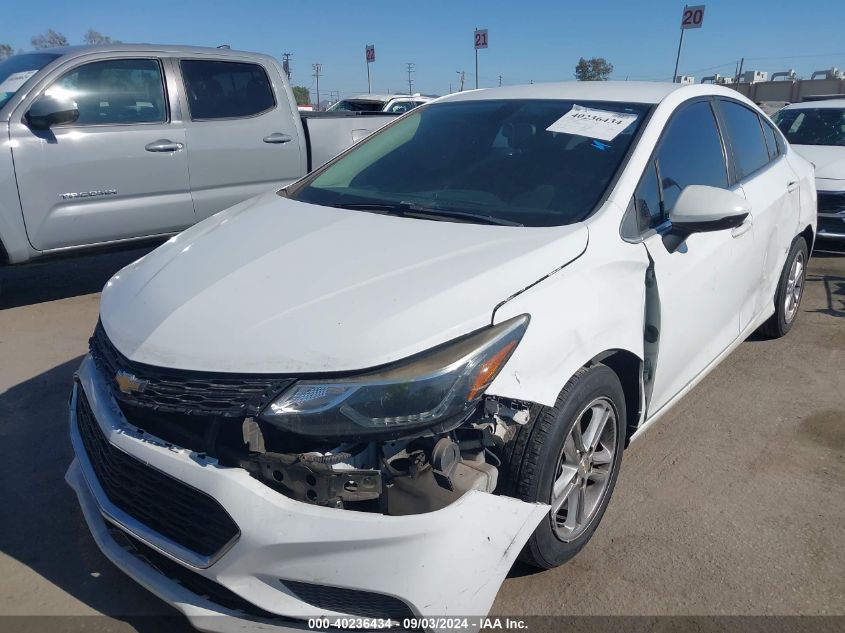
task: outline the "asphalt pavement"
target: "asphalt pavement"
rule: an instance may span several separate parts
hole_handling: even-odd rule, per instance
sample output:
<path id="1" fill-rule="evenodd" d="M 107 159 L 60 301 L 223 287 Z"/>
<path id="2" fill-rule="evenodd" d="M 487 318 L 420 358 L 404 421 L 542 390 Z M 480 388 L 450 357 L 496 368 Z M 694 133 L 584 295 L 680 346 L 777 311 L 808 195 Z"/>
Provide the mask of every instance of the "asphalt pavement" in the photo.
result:
<path id="1" fill-rule="evenodd" d="M 772 341 L 753 336 L 626 451 L 613 500 L 595 537 L 576 559 L 559 569 L 539 573 L 517 566 L 502 587 L 493 608 L 493 615 L 674 616 L 845 615 L 845 253 L 817 253 L 811 262 L 799 320 L 788 337 Z M 63 475 L 72 458 L 68 437 L 66 403 L 73 373 L 84 355 L 97 318 L 99 289 L 115 271 L 147 251 L 137 250 L 0 269 L 0 575 L 0 616 L 58 616 L 52 620 L 2 618 L 0 628 L 21 630 L 70 629 L 155 632 L 191 630 L 182 618 L 152 619 L 144 616 L 169 616 L 176 612 L 115 569 L 96 548 Z"/>

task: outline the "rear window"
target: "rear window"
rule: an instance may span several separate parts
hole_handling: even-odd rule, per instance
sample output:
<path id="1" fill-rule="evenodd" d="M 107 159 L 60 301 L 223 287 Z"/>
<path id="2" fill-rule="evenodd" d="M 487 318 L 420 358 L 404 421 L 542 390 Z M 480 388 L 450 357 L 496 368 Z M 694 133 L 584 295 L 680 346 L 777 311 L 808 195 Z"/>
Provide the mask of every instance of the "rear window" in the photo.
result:
<path id="1" fill-rule="evenodd" d="M 781 110 L 772 117 L 775 122 L 788 141 L 793 144 L 812 145 L 845 146 L 845 108 L 829 107 L 825 108 L 806 108 Z"/>
<path id="2" fill-rule="evenodd" d="M 264 68 L 257 64 L 238 62 L 195 60 L 181 60 L 181 67 L 192 120 L 224 119 L 249 117 L 257 115 L 272 109 L 275 105 L 273 90 Z"/>
<path id="3" fill-rule="evenodd" d="M 728 101 L 721 101 L 720 103 L 731 144 L 737 181 L 763 167 L 770 161 L 769 154 L 764 138 L 760 120 L 756 112 L 737 103 Z"/>
<path id="4" fill-rule="evenodd" d="M 590 214 L 612 182 L 650 106 L 635 103 L 513 99 L 446 102 L 411 110 L 404 118 L 356 146 L 349 153 L 290 192 L 291 197 L 316 204 L 389 212 L 413 205 L 431 212 L 475 214 L 489 219 L 532 226 L 553 226 L 578 222 Z M 571 117 L 594 114 L 597 109 L 616 121 L 612 135 L 597 131 L 596 125 L 576 128 Z"/>
<path id="5" fill-rule="evenodd" d="M 346 99 L 338 102 L 329 109 L 333 111 L 370 112 L 380 112 L 384 106 L 383 101 L 357 100 Z"/>

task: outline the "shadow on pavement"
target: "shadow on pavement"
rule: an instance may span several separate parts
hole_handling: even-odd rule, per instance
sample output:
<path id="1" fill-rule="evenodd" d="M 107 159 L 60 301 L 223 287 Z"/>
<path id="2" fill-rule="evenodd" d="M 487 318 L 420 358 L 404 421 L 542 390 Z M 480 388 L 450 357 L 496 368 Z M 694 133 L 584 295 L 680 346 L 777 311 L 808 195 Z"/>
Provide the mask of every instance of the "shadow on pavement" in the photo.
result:
<path id="1" fill-rule="evenodd" d="M 79 255 L 14 266 L 0 267 L 0 310 L 99 292 L 111 276 L 121 268 L 151 251 L 158 244 L 151 244 L 140 248 L 83 255 Z"/>
<path id="2" fill-rule="evenodd" d="M 74 494 L 64 480 L 64 474 L 73 457 L 68 434 L 67 401 L 72 384 L 72 377 L 83 357 L 77 357 L 0 393 L 0 505 L 3 519 L 0 523 L 0 551 L 24 565 L 79 601 L 98 612 L 124 621 L 128 631 L 135 629 L 143 633 L 163 633 L 192 630 L 185 619 L 174 610 L 124 575 L 103 556 L 89 534 Z M 65 630 L 78 628 L 116 631 L 115 622 L 96 616 L 58 616 L 49 618 L 17 618 L 17 625 L 40 621 L 40 630 Z M 32 584 L 21 569 L 19 578 L 3 578 L 9 605 L 16 604 L 15 592 L 19 590 L 21 603 Z"/>

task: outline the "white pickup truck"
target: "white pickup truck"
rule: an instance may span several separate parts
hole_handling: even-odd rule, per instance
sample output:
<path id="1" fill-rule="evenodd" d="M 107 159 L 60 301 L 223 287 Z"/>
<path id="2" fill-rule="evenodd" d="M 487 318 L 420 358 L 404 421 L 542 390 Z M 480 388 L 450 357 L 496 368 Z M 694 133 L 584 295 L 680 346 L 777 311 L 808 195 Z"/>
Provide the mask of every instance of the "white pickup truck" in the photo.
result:
<path id="1" fill-rule="evenodd" d="M 110 45 L 93 47 L 65 47 L 15 55 L 0 64 L 0 264 L 24 262 L 48 254 L 171 235 L 223 209 L 255 195 L 291 183 L 392 119 L 396 115 L 347 112 L 300 114 L 282 66 L 270 56 L 224 49 L 147 45 Z"/>

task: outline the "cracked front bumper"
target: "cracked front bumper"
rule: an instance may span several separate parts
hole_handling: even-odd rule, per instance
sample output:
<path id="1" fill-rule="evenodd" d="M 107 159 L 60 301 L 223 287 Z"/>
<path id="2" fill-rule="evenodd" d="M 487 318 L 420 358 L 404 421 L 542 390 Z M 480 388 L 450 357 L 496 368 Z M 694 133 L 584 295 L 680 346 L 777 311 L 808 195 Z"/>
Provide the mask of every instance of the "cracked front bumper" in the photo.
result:
<path id="1" fill-rule="evenodd" d="M 308 618 L 327 615 L 347 616 L 364 614 L 327 608 L 309 592 L 295 591 L 290 587 L 314 587 L 330 594 L 335 590 L 364 592 L 401 601 L 414 616 L 486 615 L 504 578 L 524 544 L 549 507 L 473 490 L 442 510 L 419 515 L 393 516 L 320 507 L 289 499 L 257 481 L 242 469 L 218 466 L 216 460 L 165 443 L 140 432 L 125 420 L 89 356 L 79 370 L 70 405 L 70 432 L 76 458 L 65 477 L 76 492 L 89 527 L 97 543 L 108 558 L 138 582 L 185 614 L 198 629 L 226 631 L 263 621 L 292 630 L 306 629 Z M 241 534 L 219 556 L 207 561 L 181 549 L 130 516 L 120 516 L 100 485 L 84 447 L 77 422 L 76 403 L 82 388 L 96 423 L 108 443 L 148 466 L 214 498 L 235 521 Z M 118 544 L 108 529 L 117 527 L 185 572 L 216 584 L 268 615 L 261 619 L 226 607 L 196 593 Z"/>

